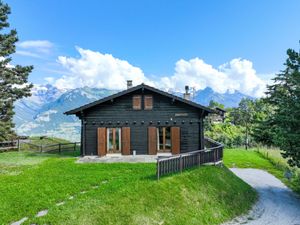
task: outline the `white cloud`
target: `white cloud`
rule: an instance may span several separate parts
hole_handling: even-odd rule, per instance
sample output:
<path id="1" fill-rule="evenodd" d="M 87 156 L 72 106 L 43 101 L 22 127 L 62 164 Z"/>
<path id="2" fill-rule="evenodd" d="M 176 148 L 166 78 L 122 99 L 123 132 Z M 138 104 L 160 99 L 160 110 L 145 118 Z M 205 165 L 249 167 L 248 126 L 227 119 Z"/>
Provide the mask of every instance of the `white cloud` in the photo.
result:
<path id="1" fill-rule="evenodd" d="M 188 60 L 182 59 L 176 62 L 174 74 L 170 76 L 159 77 L 155 80 L 151 80 L 147 78 L 141 69 L 130 64 L 127 61 L 116 58 L 111 55 L 84 49 L 77 47 L 80 57 L 77 58 L 60 56 L 57 63 L 61 64 L 65 71 L 65 75 L 54 81 L 49 79 L 54 85 L 60 89 L 71 89 L 73 88 L 87 86 L 117 90 L 126 88 L 126 80 L 133 80 L 134 86 L 143 82 L 166 90 L 183 91 L 186 84 L 198 90 L 210 87 L 215 91 L 220 93 L 224 93 L 229 90 L 230 92 L 237 90 L 250 96 L 259 97 L 263 95 L 266 87 L 266 81 L 260 78 L 256 72 L 251 61 L 244 59 L 236 58 L 227 63 L 223 64 L 216 68 L 206 63 L 202 59 L 196 58 Z"/>
<path id="2" fill-rule="evenodd" d="M 49 83 L 52 84 L 55 80 L 55 78 L 53 77 L 45 77 L 44 80 Z"/>
<path id="3" fill-rule="evenodd" d="M 58 58 L 58 62 L 72 75 L 64 75 L 60 78 L 55 81 L 56 86 L 61 89 L 88 86 L 101 88 L 114 89 L 114 90 L 126 88 L 126 80 L 133 80 L 134 86 L 143 82 L 151 83 L 145 76 L 141 69 L 130 64 L 127 61 L 116 58 L 109 54 L 104 54 L 97 52 L 76 47 L 81 57 L 76 58 L 61 56 Z"/>
<path id="4" fill-rule="evenodd" d="M 18 51 L 17 49 L 16 54 L 38 58 L 41 58 L 41 55 L 45 55 L 50 54 L 54 46 L 55 45 L 51 42 L 47 40 L 27 40 L 29 41 L 25 41 L 18 43 L 17 42 Z"/>
<path id="5" fill-rule="evenodd" d="M 18 50 L 17 49 L 16 54 L 24 56 L 28 56 L 36 58 L 40 58 L 42 57 L 38 54 L 33 52 L 20 50 Z"/>
<path id="6" fill-rule="evenodd" d="M 215 92 L 224 93 L 228 90 L 231 92 L 237 90 L 245 94 L 256 97 L 262 96 L 265 90 L 266 82 L 259 77 L 254 69 L 251 61 L 239 58 L 235 59 L 216 68 L 204 62 L 202 59 L 195 58 L 188 61 L 181 59 L 176 63 L 174 76 L 161 78 L 161 86 L 178 91 L 183 89 L 185 85 L 189 85 L 197 90 L 206 88 L 204 87 L 211 87 Z"/>

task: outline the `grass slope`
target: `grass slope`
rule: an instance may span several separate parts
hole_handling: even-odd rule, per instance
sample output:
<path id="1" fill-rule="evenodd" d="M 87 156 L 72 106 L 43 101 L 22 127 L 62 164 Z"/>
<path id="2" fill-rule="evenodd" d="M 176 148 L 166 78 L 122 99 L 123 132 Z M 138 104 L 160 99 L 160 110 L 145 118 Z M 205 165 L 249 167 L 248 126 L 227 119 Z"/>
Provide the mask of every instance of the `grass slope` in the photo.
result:
<path id="1" fill-rule="evenodd" d="M 256 199 L 256 194 L 251 187 L 243 182 L 226 168 L 208 166 L 190 170 L 180 174 L 162 178 L 159 182 L 155 180 L 155 164 L 76 164 L 74 158 L 34 154 L 25 152 L 0 153 L 0 171 L 9 169 L 10 173 L 0 173 L 0 224 L 5 224 L 19 220 L 26 216 L 30 218 L 25 224 L 35 223 L 40 224 L 218 224 L 247 211 Z M 37 211 L 49 209 L 48 215 L 40 218 L 35 217 Z M 55 206 L 59 201 L 65 201 L 65 205 Z M 73 201 L 68 198 L 74 196 Z M 81 194 L 81 190 L 87 193 Z M 99 188 L 92 188 L 99 185 Z"/>

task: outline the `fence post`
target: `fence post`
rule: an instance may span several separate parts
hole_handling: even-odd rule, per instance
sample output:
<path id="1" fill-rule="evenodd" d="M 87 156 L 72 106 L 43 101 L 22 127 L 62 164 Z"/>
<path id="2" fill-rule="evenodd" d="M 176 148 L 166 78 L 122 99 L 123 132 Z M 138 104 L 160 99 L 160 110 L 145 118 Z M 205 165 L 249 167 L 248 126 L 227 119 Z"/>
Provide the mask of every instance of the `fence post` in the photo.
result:
<path id="1" fill-rule="evenodd" d="M 61 143 L 57 144 L 59 145 L 59 155 L 61 152 Z"/>
<path id="2" fill-rule="evenodd" d="M 180 171 L 182 174 L 183 166 L 182 155 L 181 154 L 179 160 L 180 158 Z"/>
<path id="3" fill-rule="evenodd" d="M 43 151 L 43 145 L 40 145 L 40 153 L 44 152 Z"/>
<path id="4" fill-rule="evenodd" d="M 20 152 L 20 139 L 17 139 L 18 152 L 19 150 Z"/>
<path id="5" fill-rule="evenodd" d="M 76 142 L 74 142 L 74 153 L 76 150 Z"/>
<path id="6" fill-rule="evenodd" d="M 200 156 L 201 158 L 200 154 L 201 155 L 199 151 L 197 159 L 199 161 L 197 162 L 199 167 L 201 164 L 200 162 L 201 160 Z"/>
<path id="7" fill-rule="evenodd" d="M 216 165 L 216 149 L 214 149 L 214 165 Z"/>
<path id="8" fill-rule="evenodd" d="M 160 166 L 159 159 L 157 159 L 157 180 L 161 179 L 160 178 Z"/>

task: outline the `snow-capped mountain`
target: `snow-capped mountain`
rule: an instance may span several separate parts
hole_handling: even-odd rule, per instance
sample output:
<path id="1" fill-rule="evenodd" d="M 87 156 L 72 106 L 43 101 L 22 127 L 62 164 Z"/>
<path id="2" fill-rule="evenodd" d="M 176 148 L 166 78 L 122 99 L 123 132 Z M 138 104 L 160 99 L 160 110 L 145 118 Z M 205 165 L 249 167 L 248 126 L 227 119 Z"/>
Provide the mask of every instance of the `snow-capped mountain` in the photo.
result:
<path id="1" fill-rule="evenodd" d="M 75 141 L 80 141 L 80 122 L 78 118 L 74 116 L 66 116 L 63 113 L 69 110 L 94 101 L 102 98 L 117 92 L 118 91 L 104 89 L 84 87 L 66 91 L 60 90 L 48 84 L 49 85 L 38 85 L 33 88 L 31 97 L 20 100 L 15 105 L 15 112 L 14 121 L 16 125 L 16 130 L 18 134 L 22 135 L 37 136 L 42 135 L 59 137 Z M 210 100 L 213 100 L 223 104 L 227 107 L 237 106 L 241 99 L 245 97 L 250 97 L 239 92 L 229 93 L 229 92 L 222 94 L 215 92 L 210 88 L 205 88 L 194 93 L 192 100 L 203 105 L 208 105 Z M 181 92 L 175 94 L 182 96 Z"/>
<path id="2" fill-rule="evenodd" d="M 193 99 L 193 101 L 203 105 L 208 106 L 210 101 L 212 100 L 219 103 L 223 104 L 226 107 L 234 107 L 238 106 L 239 102 L 244 98 L 248 98 L 253 99 L 252 97 L 242 94 L 241 92 L 235 91 L 232 93 L 231 94 L 228 90 L 226 93 L 222 94 L 215 92 L 214 92 L 212 88 L 208 87 L 205 88 L 205 89 L 197 91 L 194 96 Z"/>
<path id="3" fill-rule="evenodd" d="M 47 92 L 33 92 L 31 97 L 22 101 L 17 103 L 15 108 L 16 110 L 16 114 L 13 121 L 16 123 L 16 130 L 18 134 L 35 136 L 42 135 L 60 137 L 74 141 L 78 141 L 80 137 L 80 121 L 74 116 L 67 116 L 63 114 L 64 112 L 107 96 L 116 92 L 111 90 L 92 88 L 87 87 L 74 89 L 63 93 L 58 90 L 59 94 L 51 89 Z M 45 104 L 38 104 L 43 100 Z M 32 108 L 29 106 L 32 105 Z"/>
<path id="4" fill-rule="evenodd" d="M 16 102 L 15 105 L 15 113 L 14 122 L 17 124 L 21 124 L 26 122 L 31 121 L 38 112 L 43 105 L 53 101 L 57 99 L 57 98 L 64 92 L 49 84 L 45 85 L 36 85 L 32 88 L 31 92 L 32 94 L 30 97 L 21 99 Z"/>

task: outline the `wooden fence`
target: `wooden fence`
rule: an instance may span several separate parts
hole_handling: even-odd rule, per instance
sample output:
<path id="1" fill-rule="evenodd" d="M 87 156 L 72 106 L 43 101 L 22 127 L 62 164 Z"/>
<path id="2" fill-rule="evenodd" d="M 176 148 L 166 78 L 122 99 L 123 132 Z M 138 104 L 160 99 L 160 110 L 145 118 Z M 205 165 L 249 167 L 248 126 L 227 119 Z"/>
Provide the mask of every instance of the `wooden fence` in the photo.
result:
<path id="1" fill-rule="evenodd" d="M 0 142 L 0 151 L 5 151 L 13 149 L 19 149 L 20 145 L 20 141 L 18 140 L 14 140 L 10 141 L 6 141 Z"/>
<path id="2" fill-rule="evenodd" d="M 75 153 L 77 146 L 81 143 L 79 142 L 73 142 L 71 143 L 61 143 L 45 145 L 38 145 L 30 143 L 27 143 L 31 148 L 32 151 L 37 151 L 41 153 L 60 153 L 68 151 L 74 151 Z"/>
<path id="3" fill-rule="evenodd" d="M 205 144 L 206 148 L 204 149 L 178 155 L 164 158 L 157 158 L 157 179 L 164 175 L 181 172 L 186 169 L 193 167 L 198 166 L 205 164 L 211 163 L 215 164 L 221 161 L 223 157 L 223 145 L 209 138 L 205 138 Z"/>

